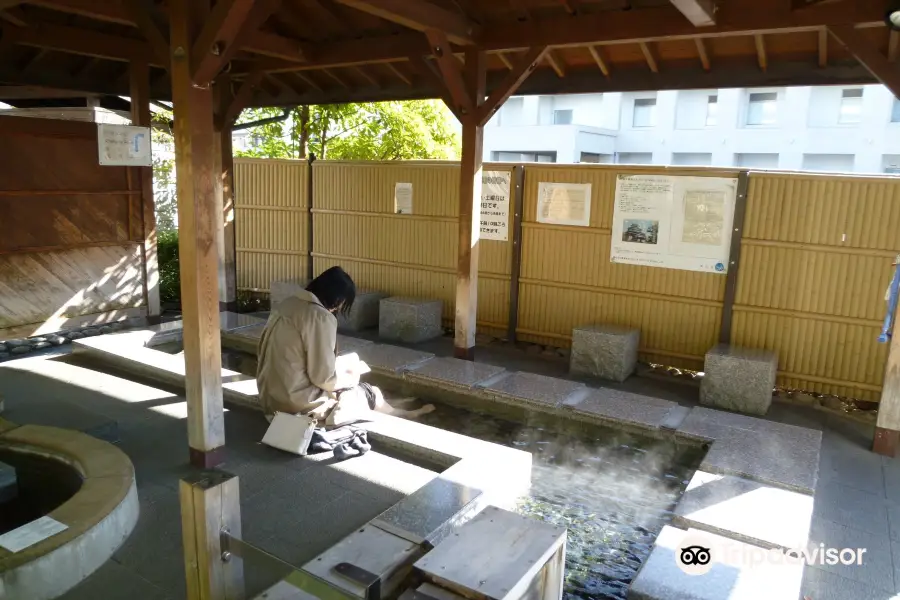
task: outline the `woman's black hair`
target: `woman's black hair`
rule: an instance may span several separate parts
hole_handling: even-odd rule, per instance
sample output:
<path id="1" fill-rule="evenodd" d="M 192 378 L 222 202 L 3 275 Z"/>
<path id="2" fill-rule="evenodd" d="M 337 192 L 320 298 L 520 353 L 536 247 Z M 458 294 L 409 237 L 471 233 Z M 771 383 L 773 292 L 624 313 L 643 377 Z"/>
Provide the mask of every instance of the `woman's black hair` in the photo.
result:
<path id="1" fill-rule="evenodd" d="M 356 287 L 350 276 L 341 267 L 335 266 L 323 272 L 308 285 L 306 290 L 315 295 L 326 309 L 331 310 L 339 309 L 342 314 L 348 315 L 354 303 L 356 294 Z"/>

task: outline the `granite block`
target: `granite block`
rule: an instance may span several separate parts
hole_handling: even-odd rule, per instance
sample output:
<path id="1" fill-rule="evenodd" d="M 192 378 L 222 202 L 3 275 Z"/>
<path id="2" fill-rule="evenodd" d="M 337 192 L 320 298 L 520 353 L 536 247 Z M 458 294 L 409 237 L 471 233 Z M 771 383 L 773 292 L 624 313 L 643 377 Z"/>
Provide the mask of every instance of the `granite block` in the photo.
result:
<path id="1" fill-rule="evenodd" d="M 380 304 L 381 300 L 389 297 L 385 293 L 370 291 L 360 291 L 357 294 L 353 305 L 349 314 L 345 316 L 341 313 L 337 314 L 338 325 L 339 329 L 345 331 L 362 331 L 377 328 L 379 324 Z"/>
<path id="2" fill-rule="evenodd" d="M 366 349 L 369 349 L 375 344 L 371 341 L 338 334 L 337 339 L 337 346 L 338 354 L 341 355 L 352 353 L 356 353 L 358 354 Z"/>
<path id="3" fill-rule="evenodd" d="M 678 405 L 672 402 L 655 398 L 606 388 L 592 389 L 588 395 L 581 397 L 575 397 L 563 403 L 563 407 L 574 412 L 608 421 L 625 422 L 643 427 L 655 429 L 660 427 Z"/>
<path id="4" fill-rule="evenodd" d="M 713 444 L 700 466 L 702 470 L 718 474 L 733 475 L 806 494 L 812 495 L 817 483 L 819 460 L 819 446 L 810 444 L 801 438 L 793 438 L 741 429 L 722 427 Z"/>
<path id="5" fill-rule="evenodd" d="M 570 358 L 570 373 L 581 374 L 621 382 L 628 378 L 636 369 L 640 330 L 612 325 L 591 325 L 573 328 L 572 346 Z"/>
<path id="6" fill-rule="evenodd" d="M 705 358 L 704 377 L 701 383 L 700 400 L 702 404 L 744 413 L 765 415 L 771 405 L 773 389 L 775 385 L 778 365 L 777 355 L 770 351 L 719 344 L 708 351 Z"/>
<path id="7" fill-rule="evenodd" d="M 249 315 L 225 311 L 220 313 L 220 331 L 224 333 L 239 330 L 243 328 L 265 325 L 265 319 Z"/>
<path id="8" fill-rule="evenodd" d="M 274 308 L 288 297 L 292 296 L 305 289 L 309 283 L 309 279 L 302 279 L 280 280 L 270 282 L 270 306 Z"/>
<path id="9" fill-rule="evenodd" d="M 649 556 L 629 589 L 628 600 L 798 600 L 803 573 L 803 564 L 772 564 L 764 560 L 752 561 L 748 557 L 765 556 L 766 551 L 759 547 L 692 529 L 685 531 L 666 526 L 662 530 Z M 712 569 L 702 575 L 688 574 L 681 569 L 677 561 L 681 549 L 697 543 L 710 550 Z"/>
<path id="10" fill-rule="evenodd" d="M 582 384 L 556 378 L 536 374 L 520 373 L 510 373 L 507 377 L 489 383 L 482 388 L 482 393 L 493 399 L 520 404 L 535 404 L 547 407 L 556 407 L 579 392 L 589 389 Z"/>
<path id="11" fill-rule="evenodd" d="M 0 504 L 13 499 L 18 495 L 17 477 L 15 468 L 5 463 L 0 462 Z"/>
<path id="12" fill-rule="evenodd" d="M 810 526 L 813 510 L 813 497 L 737 477 L 698 471 L 693 476 L 675 510 L 674 524 L 680 527 L 702 530 L 767 548 L 798 549 L 805 548 L 808 542 Z"/>
<path id="13" fill-rule="evenodd" d="M 430 340 L 441 336 L 443 332 L 441 321 L 443 302 L 439 300 L 424 300 L 411 298 L 391 297 L 380 300 L 379 325 L 379 336 L 384 339 L 409 343 L 418 343 Z"/>
<path id="14" fill-rule="evenodd" d="M 407 376 L 412 381 L 423 381 L 453 388 L 469 389 L 480 383 L 485 382 L 505 372 L 504 368 L 453 358 L 439 357 L 424 363 L 409 371 Z"/>
<path id="15" fill-rule="evenodd" d="M 356 351 L 362 360 L 366 362 L 373 371 L 379 371 L 395 375 L 404 371 L 422 364 L 434 358 L 434 354 L 391 345 L 377 344 L 358 346 Z M 343 353 L 343 346 L 338 346 Z"/>

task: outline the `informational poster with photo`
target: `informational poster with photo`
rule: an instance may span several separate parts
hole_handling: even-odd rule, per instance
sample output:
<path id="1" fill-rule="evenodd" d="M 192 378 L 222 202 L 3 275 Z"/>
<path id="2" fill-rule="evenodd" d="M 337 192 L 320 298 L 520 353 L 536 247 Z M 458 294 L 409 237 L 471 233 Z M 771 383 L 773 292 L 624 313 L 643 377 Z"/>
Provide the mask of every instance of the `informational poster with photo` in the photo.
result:
<path id="1" fill-rule="evenodd" d="M 100 165 L 151 166 L 151 131 L 149 127 L 144 127 L 109 124 L 99 124 L 97 128 L 98 136 L 98 160 Z"/>
<path id="2" fill-rule="evenodd" d="M 729 262 L 737 184 L 737 179 L 727 178 L 685 177 L 653 175 L 618 175 L 612 229 L 611 262 L 716 273 L 727 273 Z"/>
<path id="3" fill-rule="evenodd" d="M 507 171 L 484 171 L 482 178 L 482 195 L 480 225 L 480 238 L 486 240 L 508 241 L 510 192 L 510 183 L 511 173 Z"/>
<path id="4" fill-rule="evenodd" d="M 413 183 L 406 183 L 398 182 L 395 184 L 394 203 L 394 210 L 395 214 L 413 214 Z"/>
<path id="5" fill-rule="evenodd" d="M 591 193 L 592 193 L 591 184 L 581 184 L 540 182 L 538 192 L 537 221 L 546 224 L 567 225 L 587 227 L 590 225 Z"/>

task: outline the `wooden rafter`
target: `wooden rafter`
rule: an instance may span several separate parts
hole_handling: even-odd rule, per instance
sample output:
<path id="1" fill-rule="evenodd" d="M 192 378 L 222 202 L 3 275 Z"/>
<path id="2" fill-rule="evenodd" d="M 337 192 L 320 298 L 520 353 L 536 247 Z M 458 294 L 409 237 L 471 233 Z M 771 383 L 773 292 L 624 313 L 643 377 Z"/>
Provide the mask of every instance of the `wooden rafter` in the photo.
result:
<path id="1" fill-rule="evenodd" d="M 261 70 L 255 70 L 245 78 L 231 99 L 230 102 L 223 112 L 220 126 L 230 127 L 240 115 L 244 108 L 248 107 L 252 99 L 255 91 L 261 84 L 264 74 Z"/>
<path id="2" fill-rule="evenodd" d="M 242 29 L 247 25 L 248 19 L 255 6 L 253 0 L 220 0 L 213 8 L 193 46 L 192 75 L 197 82 L 204 83 L 212 80 L 237 51 L 236 41 Z M 260 8 L 255 9 L 259 26 L 270 14 L 263 14 Z"/>
<path id="3" fill-rule="evenodd" d="M 450 111 L 460 120 L 461 116 L 457 111 L 455 102 L 451 96 L 444 80 L 443 79 L 439 68 L 433 65 L 431 61 L 422 56 L 411 56 L 410 63 L 419 76 L 426 81 L 428 85 L 432 88 L 443 101 Z"/>
<path id="4" fill-rule="evenodd" d="M 463 80 L 462 67 L 452 56 L 450 43 L 446 35 L 440 30 L 428 30 L 426 34 L 432 48 L 432 52 L 436 59 L 450 95 L 459 114 L 472 114 L 475 108 L 472 103 Z"/>
<path id="5" fill-rule="evenodd" d="M 709 56 L 709 54 L 704 41 L 702 38 L 695 38 L 695 43 L 702 66 L 705 71 L 711 71 L 711 62 Z"/>
<path id="6" fill-rule="evenodd" d="M 296 76 L 302 80 L 310 87 L 320 92 L 324 91 L 322 87 L 315 80 L 310 77 L 308 73 L 298 72 Z"/>
<path id="7" fill-rule="evenodd" d="M 478 30 L 477 25 L 461 14 L 444 9 L 425 0 L 418 0 L 414 2 L 407 0 L 335 0 L 339 3 L 421 32 L 426 32 L 430 30 L 441 30 L 451 42 L 465 45 L 474 43 Z"/>
<path id="8" fill-rule="evenodd" d="M 530 48 L 524 56 L 518 59 L 514 67 L 488 97 L 477 111 L 477 121 L 480 126 L 485 124 L 511 95 L 515 92 L 534 70 L 543 56 L 548 52 L 547 47 Z"/>
<path id="9" fill-rule="evenodd" d="M 763 34 L 755 34 L 754 38 L 759 68 L 763 71 L 766 71 L 768 67 L 767 51 Z"/>
<path id="10" fill-rule="evenodd" d="M 900 56 L 900 32 L 892 29 L 889 34 L 888 57 L 891 62 L 896 62 Z"/>
<path id="11" fill-rule="evenodd" d="M 77 54 L 126 62 L 134 58 L 139 58 L 157 66 L 165 67 L 166 63 L 154 54 L 148 44 L 141 40 L 99 33 L 72 27 L 39 23 L 27 27 L 3 26 L 3 37 L 7 42 L 29 46 L 49 49 Z"/>
<path id="12" fill-rule="evenodd" d="M 823 68 L 828 65 L 828 30 L 823 28 L 818 33 L 818 65 Z"/>
<path id="13" fill-rule="evenodd" d="M 669 0 L 695 27 L 706 27 L 715 25 L 715 4 L 714 0 Z"/>
<path id="14" fill-rule="evenodd" d="M 591 55 L 601 72 L 608 78 L 610 77 L 610 67 L 601 47 L 594 45 L 590 45 L 588 48 Z"/>
<path id="15" fill-rule="evenodd" d="M 348 20 L 345 15 L 341 14 L 338 9 L 342 7 L 337 6 L 330 0 L 309 0 L 309 2 L 317 8 L 321 14 L 325 15 L 328 22 L 328 26 L 339 31 L 346 31 L 354 35 L 358 34 L 356 30 Z"/>
<path id="16" fill-rule="evenodd" d="M 412 85 L 412 82 L 409 77 L 405 74 L 397 67 L 395 63 L 391 62 L 387 62 L 385 65 L 396 77 L 402 81 L 407 85 Z"/>
<path id="17" fill-rule="evenodd" d="M 18 8 L 9 8 L 4 10 L 0 10 L 0 19 L 1 19 L 19 27 L 24 27 L 29 25 L 28 20 L 23 11 Z"/>
<path id="18" fill-rule="evenodd" d="M 365 69 L 358 67 L 354 67 L 354 70 L 373 87 L 380 88 L 381 85 L 377 78 L 368 73 Z"/>
<path id="19" fill-rule="evenodd" d="M 153 16 L 154 6 L 144 0 L 124 0 L 123 5 L 128 13 L 133 19 L 136 26 L 147 41 L 158 59 L 162 61 L 164 66 L 168 69 L 170 60 L 169 42 L 158 26 Z"/>
<path id="20" fill-rule="evenodd" d="M 20 66 L 21 70 L 25 72 L 35 67 L 46 55 L 49 51 L 44 48 L 40 48 L 36 50 L 33 56 Z"/>
<path id="21" fill-rule="evenodd" d="M 498 52 L 497 55 L 498 57 L 507 69 L 511 70 L 513 69 L 513 65 L 506 54 L 502 52 Z"/>
<path id="22" fill-rule="evenodd" d="M 900 98 L 900 68 L 890 61 L 888 57 L 881 53 L 878 48 L 861 35 L 859 31 L 850 26 L 833 26 L 828 28 L 832 36 L 848 50 L 866 69 L 898 98 Z"/>
<path id="23" fill-rule="evenodd" d="M 640 48 L 644 56 L 648 66 L 651 72 L 655 74 L 659 72 L 658 62 L 653 51 L 648 42 L 639 42 Z"/>
<path id="24" fill-rule="evenodd" d="M 323 69 L 323 72 L 342 87 L 349 90 L 351 86 L 342 78 L 331 70 L 329 69 Z"/>
<path id="25" fill-rule="evenodd" d="M 544 55 L 547 62 L 555 72 L 559 78 L 564 78 L 566 75 L 564 65 L 557 54 L 552 50 L 547 49 Z"/>
<path id="26" fill-rule="evenodd" d="M 571 15 L 577 14 L 580 7 L 579 6 L 578 0 L 558 0 L 565 10 Z"/>

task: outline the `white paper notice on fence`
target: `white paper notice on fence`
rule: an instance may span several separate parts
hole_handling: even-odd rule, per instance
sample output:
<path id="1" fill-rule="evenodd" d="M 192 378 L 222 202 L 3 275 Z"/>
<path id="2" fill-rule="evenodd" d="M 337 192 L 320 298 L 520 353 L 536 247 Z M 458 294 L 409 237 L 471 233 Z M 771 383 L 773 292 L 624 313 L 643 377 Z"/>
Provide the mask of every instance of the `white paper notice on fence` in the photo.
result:
<path id="1" fill-rule="evenodd" d="M 394 196 L 395 214 L 413 214 L 413 184 L 397 182 L 395 185 L 395 194 Z"/>
<path id="2" fill-rule="evenodd" d="M 482 179 L 482 195 L 480 225 L 480 238 L 487 240 L 508 241 L 509 206 L 510 198 L 510 181 L 511 173 L 507 171 L 484 171 Z"/>
<path id="3" fill-rule="evenodd" d="M 45 516 L 19 527 L 0 536 L 0 546 L 12 553 L 16 553 L 57 534 L 66 530 L 68 526 L 49 517 Z"/>
<path id="4" fill-rule="evenodd" d="M 619 175 L 617 181 L 612 229 L 611 262 L 715 273 L 727 273 L 729 262 L 737 184 L 737 178 L 687 177 L 650 175 Z"/>
<path id="5" fill-rule="evenodd" d="M 563 225 L 568 225 L 588 227 L 590 223 L 591 193 L 591 184 L 582 184 L 539 182 L 537 221 L 541 223 Z"/>
<path id="6" fill-rule="evenodd" d="M 140 127 L 110 124 L 97 124 L 99 160 L 99 165 L 151 166 L 151 131 L 149 127 Z"/>

